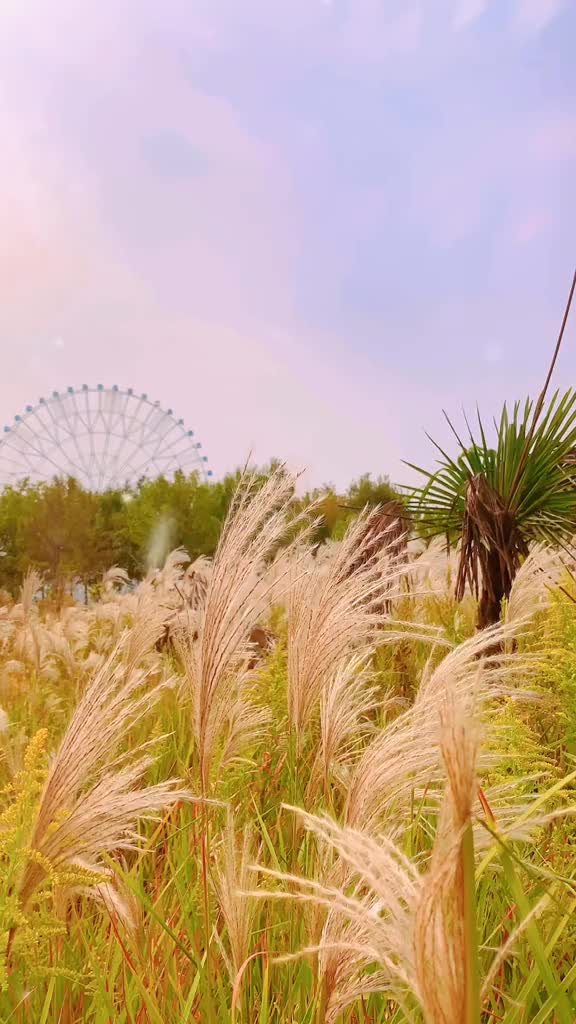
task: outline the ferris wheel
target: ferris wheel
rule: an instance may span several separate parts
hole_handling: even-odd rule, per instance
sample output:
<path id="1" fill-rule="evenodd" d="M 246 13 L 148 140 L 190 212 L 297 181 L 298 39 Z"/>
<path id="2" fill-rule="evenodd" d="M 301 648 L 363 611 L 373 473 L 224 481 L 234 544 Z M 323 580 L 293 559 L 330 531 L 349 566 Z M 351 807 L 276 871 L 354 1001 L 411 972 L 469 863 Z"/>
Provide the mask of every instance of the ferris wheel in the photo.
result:
<path id="1" fill-rule="evenodd" d="M 182 419 L 176 419 L 172 409 L 165 409 L 145 394 L 138 394 L 131 388 L 98 386 L 69 387 L 63 392 L 54 391 L 49 398 L 42 398 L 34 405 L 28 405 L 0 435 L 0 486 L 16 483 L 26 478 L 32 482 L 46 481 L 56 477 L 73 477 L 86 488 L 99 491 L 129 486 L 141 479 L 161 476 L 170 477 L 178 470 L 188 473 L 196 471 L 203 480 L 212 475 L 206 466 L 207 458 L 200 453 L 201 444 L 195 440 L 193 431 L 186 428 Z"/>

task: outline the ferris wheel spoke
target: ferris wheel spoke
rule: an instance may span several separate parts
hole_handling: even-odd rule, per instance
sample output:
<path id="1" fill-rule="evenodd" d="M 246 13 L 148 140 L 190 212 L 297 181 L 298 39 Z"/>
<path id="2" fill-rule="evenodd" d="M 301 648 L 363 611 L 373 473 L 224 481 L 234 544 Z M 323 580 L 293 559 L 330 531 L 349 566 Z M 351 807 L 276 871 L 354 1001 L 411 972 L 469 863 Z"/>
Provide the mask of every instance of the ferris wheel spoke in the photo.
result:
<path id="1" fill-rule="evenodd" d="M 166 476 L 172 471 L 181 470 L 188 468 L 202 471 L 203 467 L 201 461 L 193 455 L 186 459 L 177 459 L 173 456 L 165 457 L 159 454 L 152 461 L 152 463 L 160 474 Z M 146 463 L 142 463 L 137 470 L 142 470 Z"/>
<path id="2" fill-rule="evenodd" d="M 89 425 L 87 420 L 84 416 L 84 414 L 76 400 L 77 396 L 77 392 L 73 392 L 71 396 L 73 408 L 74 409 L 75 421 L 74 419 L 75 424 L 79 424 L 83 427 L 85 431 L 89 431 Z"/>
<path id="3" fill-rule="evenodd" d="M 62 434 L 66 432 L 61 423 L 58 422 L 54 416 L 52 408 L 52 400 L 47 400 L 37 409 L 36 414 L 43 424 L 46 435 L 55 446 L 60 446 L 63 442 Z"/>
<path id="4" fill-rule="evenodd" d="M 147 424 L 152 417 L 155 410 L 155 406 L 142 396 L 134 415 L 134 433 L 139 444 L 143 444 L 143 439 L 147 429 Z"/>
<path id="5" fill-rule="evenodd" d="M 105 471 L 109 447 L 112 434 L 109 429 L 105 436 L 104 449 L 101 457 L 98 484 L 98 489 L 100 489 L 105 478 Z"/>
<path id="6" fill-rule="evenodd" d="M 35 409 L 35 417 L 42 425 L 46 435 L 41 438 L 44 443 L 44 457 L 50 459 L 52 463 L 59 466 L 60 472 L 66 475 L 74 475 L 71 470 L 82 473 L 82 466 L 77 464 L 74 458 L 69 455 L 64 447 L 66 436 L 62 436 L 63 431 L 59 427 L 54 418 L 48 403 L 44 403 L 40 408 L 42 413 Z"/>
<path id="7" fill-rule="evenodd" d="M 147 447 L 151 458 L 154 458 L 156 453 L 171 446 L 165 444 L 167 438 L 174 428 L 170 424 L 164 434 L 159 434 L 154 443 L 153 444 L 151 439 Z"/>
<path id="8" fill-rule="evenodd" d="M 153 410 L 152 416 L 146 418 L 146 422 L 142 427 L 139 438 L 139 444 L 143 449 L 157 438 L 157 433 L 160 422 L 157 414 L 157 410 Z"/>
<path id="9" fill-rule="evenodd" d="M 125 458 L 123 463 L 119 467 L 117 471 L 118 475 L 121 473 L 130 469 L 130 475 L 136 480 L 138 480 L 140 475 L 140 466 L 135 466 L 133 461 L 140 450 L 136 445 L 134 448 L 129 451 Z M 150 461 L 148 457 L 142 462 L 142 466 L 145 468 Z"/>
<path id="10" fill-rule="evenodd" d="M 46 414 L 46 417 L 48 421 L 48 429 L 54 428 L 54 435 L 56 443 L 61 443 L 62 439 L 59 435 L 63 432 L 62 423 L 58 421 L 54 415 L 53 408 L 52 409 L 53 400 L 48 400 L 43 406 L 43 410 Z"/>
<path id="11" fill-rule="evenodd" d="M 125 417 L 125 412 L 128 402 L 129 396 L 123 394 L 119 391 L 112 393 L 111 412 L 114 416 L 115 420 L 111 420 L 111 425 L 112 429 L 117 424 L 122 424 L 122 431 L 124 434 L 126 430 Z"/>
<path id="12" fill-rule="evenodd" d="M 140 459 L 134 468 L 134 472 L 139 475 L 145 471 L 147 465 L 153 464 L 156 460 L 157 456 L 155 457 L 151 452 L 143 453 L 139 452 Z"/>
<path id="13" fill-rule="evenodd" d="M 82 473 L 86 474 L 87 468 L 84 451 L 83 453 L 79 443 L 78 430 L 78 424 L 75 425 L 73 421 L 69 419 L 69 405 L 73 404 L 67 400 L 74 396 L 68 396 L 63 403 L 64 413 L 68 426 L 69 435 L 73 442 L 77 457 L 78 464 L 82 467 Z"/>
<path id="14" fill-rule="evenodd" d="M 45 444 L 44 451 L 44 457 L 50 459 L 52 463 L 57 464 L 60 468 L 60 472 L 69 476 L 74 476 L 72 470 L 81 474 L 83 470 L 82 460 L 79 464 L 66 450 L 64 446 L 66 439 L 58 436 L 57 433 L 51 433 L 48 427 L 46 437 L 43 438 Z M 46 429 L 47 425 L 39 415 L 35 417 L 41 421 Z M 41 409 L 45 410 L 47 406 L 43 405 Z"/>
<path id="15" fill-rule="evenodd" d="M 121 412 L 110 410 L 109 427 L 111 433 L 125 435 L 125 426 L 124 417 Z"/>
<path id="16" fill-rule="evenodd" d="M 122 481 L 121 472 L 121 467 L 118 466 L 119 458 L 122 452 L 118 451 L 113 459 L 109 460 L 107 467 L 106 477 L 112 487 L 121 486 L 125 483 L 129 482 L 128 479 Z M 130 473 L 127 473 L 127 477 L 129 477 Z"/>
<path id="17" fill-rule="evenodd" d="M 54 438 L 39 412 L 37 407 L 33 411 L 27 424 L 30 431 L 36 439 L 36 444 L 39 448 L 43 445 L 53 446 L 55 442 Z M 35 422 L 35 427 L 32 426 L 32 422 Z"/>
<path id="18" fill-rule="evenodd" d="M 77 458 L 68 457 L 72 467 L 79 471 L 81 475 L 86 473 L 86 466 L 78 441 L 77 431 L 70 422 L 68 418 L 67 403 L 67 396 L 63 397 L 56 395 L 43 406 L 43 407 L 49 415 L 55 427 L 57 437 L 59 431 L 65 434 L 65 439 L 60 438 L 56 442 L 59 449 L 62 449 L 67 440 L 71 440 L 75 450 Z M 58 420 L 54 413 L 54 406 L 57 401 L 62 418 Z"/>
<path id="19" fill-rule="evenodd" d="M 88 392 L 85 392 L 85 405 L 88 427 L 87 435 L 89 451 L 88 455 L 89 461 L 89 474 L 90 486 L 94 486 L 93 468 L 97 460 L 94 439 L 94 427 L 92 417 L 92 411 L 89 402 L 89 396 Z"/>
<path id="20" fill-rule="evenodd" d="M 193 441 L 191 436 L 187 434 L 179 434 L 170 444 L 165 446 L 164 451 L 167 453 L 172 452 L 180 446 L 183 452 L 197 452 L 197 444 Z"/>
<path id="21" fill-rule="evenodd" d="M 18 471 L 19 466 L 21 475 L 22 462 L 32 473 L 36 470 L 33 461 L 31 461 L 28 453 L 22 452 L 18 449 L 14 449 L 17 457 L 11 459 L 9 454 L 7 457 L 9 464 L 14 466 L 14 472 Z M 5 447 L 10 450 L 11 448 L 10 442 L 5 442 Z"/>
<path id="22" fill-rule="evenodd" d="M 92 411 L 90 405 L 90 395 L 87 390 L 83 391 L 84 405 L 84 409 L 86 420 L 87 430 L 89 437 L 92 433 L 93 428 L 92 419 Z"/>
<path id="23" fill-rule="evenodd" d="M 13 450 L 19 452 L 23 459 L 27 454 L 26 449 L 29 448 L 31 452 L 35 454 L 40 458 L 46 458 L 46 452 L 43 443 L 44 439 L 37 433 L 33 432 L 28 423 L 23 423 L 18 431 L 12 430 L 9 441 L 7 443 Z M 25 429 L 29 436 L 21 436 Z"/>
<path id="24" fill-rule="evenodd" d="M 53 467 L 57 472 L 51 476 L 60 476 L 63 472 L 71 475 L 65 465 L 56 460 L 51 453 L 39 448 L 35 446 L 30 446 L 30 452 L 37 454 L 42 465 L 47 464 Z M 20 449 L 16 449 L 12 446 L 13 450 L 17 451 L 21 459 L 36 477 L 38 474 L 39 464 L 35 464 L 33 460 L 27 452 Z M 42 473 L 40 479 L 46 478 L 46 475 Z"/>
<path id="25" fill-rule="evenodd" d="M 141 441 L 145 445 L 161 443 L 161 439 L 173 430 L 181 429 L 181 424 L 175 420 L 171 410 L 165 411 L 158 407 L 155 407 L 153 415 L 146 425 L 146 431 Z"/>
<path id="26" fill-rule="evenodd" d="M 105 461 L 101 466 L 102 479 L 110 482 L 111 483 L 115 483 L 118 478 L 118 474 L 117 469 L 118 461 L 122 454 L 122 449 L 118 449 L 114 454 L 108 452 Z"/>

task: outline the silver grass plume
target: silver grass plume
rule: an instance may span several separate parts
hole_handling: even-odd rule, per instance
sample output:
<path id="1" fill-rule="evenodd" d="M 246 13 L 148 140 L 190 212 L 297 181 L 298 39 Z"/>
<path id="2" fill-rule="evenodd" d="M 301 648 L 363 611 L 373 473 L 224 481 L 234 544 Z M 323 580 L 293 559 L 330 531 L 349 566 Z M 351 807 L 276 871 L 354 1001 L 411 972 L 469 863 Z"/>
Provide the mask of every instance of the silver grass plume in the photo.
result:
<path id="1" fill-rule="evenodd" d="M 544 544 L 537 544 L 531 550 L 516 574 L 505 609 L 505 621 L 511 624 L 524 621 L 531 616 L 539 609 L 545 608 L 550 602 L 553 593 L 557 591 L 563 576 L 568 576 L 574 565 L 574 553 L 569 551 L 561 552 Z"/>
<path id="2" fill-rule="evenodd" d="M 424 671 L 414 704 L 384 727 L 364 750 L 352 773 L 348 792 L 346 820 L 349 825 L 372 830 L 393 819 L 399 824 L 409 815 L 411 800 L 427 791 L 432 797 L 443 780 L 443 773 L 438 712 L 439 703 L 447 694 L 458 692 L 460 700 L 469 704 L 473 701 L 477 710 L 498 717 L 501 698 L 514 692 L 513 686 L 527 669 L 527 663 L 516 655 L 494 654 L 494 647 L 503 645 L 515 632 L 507 626 L 498 626 L 477 634 L 451 650 L 433 670 L 429 665 Z"/>
<path id="3" fill-rule="evenodd" d="M 376 689 L 371 685 L 373 674 L 363 654 L 351 656 L 338 665 L 323 687 L 320 699 L 320 756 L 323 778 L 327 789 L 331 778 L 347 788 L 349 781 L 349 773 L 361 745 L 373 727 L 368 715 L 376 708 Z"/>
<path id="4" fill-rule="evenodd" d="M 352 522 L 343 541 L 337 547 L 332 557 L 324 563 L 322 572 L 316 571 L 316 567 L 296 565 L 288 599 L 288 704 L 289 720 L 300 749 L 303 734 L 328 682 L 352 654 L 366 660 L 373 651 L 377 641 L 382 643 L 390 639 L 390 634 L 377 632 L 387 618 L 381 605 L 400 592 L 400 582 L 410 569 L 405 561 L 395 556 L 386 544 L 375 545 L 373 529 L 379 518 L 379 508 L 371 510 L 365 510 Z"/>
<path id="5" fill-rule="evenodd" d="M 233 812 L 228 808 L 226 825 L 222 841 L 216 852 L 216 863 L 214 873 L 214 886 L 220 910 L 226 927 L 227 944 L 218 933 L 218 943 L 232 984 L 239 975 L 245 962 L 249 957 L 252 943 L 255 921 L 259 906 L 259 902 L 256 897 L 245 894 L 252 876 L 251 865 L 254 859 L 254 847 L 251 829 L 247 825 L 242 829 L 237 843 Z"/>
<path id="6" fill-rule="evenodd" d="M 137 667 L 137 655 L 145 650 L 144 636 L 140 635 L 135 646 L 131 645 L 130 637 L 125 638 L 92 679 L 78 704 L 58 749 L 52 760 L 40 800 L 30 844 L 31 856 L 23 872 L 19 888 L 20 902 L 24 908 L 45 875 L 79 861 L 98 867 L 102 853 L 133 846 L 138 841 L 134 829 L 139 818 L 156 812 L 189 795 L 175 779 L 151 786 L 142 785 L 142 779 L 153 758 L 143 747 L 118 755 L 119 745 L 131 729 L 152 707 L 163 687 L 150 687 L 150 672 Z"/>
<path id="7" fill-rule="evenodd" d="M 246 473 L 242 476 L 232 502 L 213 561 L 205 596 L 197 621 L 197 639 L 185 635 L 180 638 L 187 680 L 193 703 L 193 717 L 202 793 L 208 793 L 214 756 L 222 737 L 228 735 L 228 744 L 239 750 L 245 728 L 253 734 L 256 715 L 245 700 L 246 714 L 241 711 L 250 633 L 260 617 L 266 596 L 261 587 L 259 573 L 286 535 L 289 509 L 293 496 L 295 479 L 280 466 L 258 487 L 256 474 Z"/>
<path id="8" fill-rule="evenodd" d="M 358 997 L 380 991 L 402 1004 L 411 996 L 420 1003 L 426 1024 L 449 1024 L 470 1019 L 463 1014 L 471 991 L 469 966 L 475 953 L 470 946 L 462 852 L 464 834 L 470 828 L 476 800 L 476 765 L 479 737 L 476 721 L 468 715 L 468 701 L 461 702 L 456 690 L 437 705 L 445 786 L 440 822 L 429 864 L 416 866 L 393 839 L 379 833 L 377 839 L 361 829 L 340 825 L 326 815 L 312 815 L 296 808 L 290 808 L 336 857 L 328 880 L 318 881 L 260 868 L 261 874 L 290 883 L 291 892 L 267 892 L 268 898 L 294 899 L 323 906 L 328 913 L 320 941 L 299 954 L 316 953 L 325 1002 L 325 1021 L 334 1024 L 346 1007 Z M 479 1000 L 478 988 L 472 994 Z M 252 894 L 262 896 L 261 889 Z"/>

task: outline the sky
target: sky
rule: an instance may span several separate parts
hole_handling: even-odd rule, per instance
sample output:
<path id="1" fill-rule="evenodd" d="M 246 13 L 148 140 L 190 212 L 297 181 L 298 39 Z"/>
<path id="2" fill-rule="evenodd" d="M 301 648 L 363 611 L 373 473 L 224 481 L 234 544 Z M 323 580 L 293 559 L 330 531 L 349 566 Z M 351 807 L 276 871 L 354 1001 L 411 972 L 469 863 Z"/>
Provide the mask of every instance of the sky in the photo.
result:
<path id="1" fill-rule="evenodd" d="M 0 282 L 0 421 L 10 423 L 26 404 L 70 384 L 130 385 L 174 409 L 199 436 L 216 477 L 252 459 L 284 458 L 312 484 L 344 485 L 362 473 L 386 474 L 399 484 L 414 479 L 402 460 L 433 467 L 435 455 L 424 431 L 449 444 L 442 408 L 459 424 L 462 408 L 491 417 L 504 402 L 536 392 L 543 381 L 576 263 L 576 62 L 576 0 L 163 0 L 82 0 L 0 0 Z M 576 315 L 567 334 L 555 379 L 560 388 L 573 384 L 576 373 Z"/>

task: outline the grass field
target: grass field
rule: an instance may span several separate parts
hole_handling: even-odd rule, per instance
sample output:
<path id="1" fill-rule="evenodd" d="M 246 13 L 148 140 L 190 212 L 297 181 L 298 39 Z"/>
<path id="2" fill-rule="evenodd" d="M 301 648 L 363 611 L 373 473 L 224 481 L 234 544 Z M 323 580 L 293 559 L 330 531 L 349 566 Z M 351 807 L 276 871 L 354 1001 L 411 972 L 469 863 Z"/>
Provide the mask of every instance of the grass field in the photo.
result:
<path id="1" fill-rule="evenodd" d="M 313 555 L 304 532 L 279 554 L 293 482 L 277 473 L 255 494 L 246 484 L 227 522 L 214 561 L 187 568 L 178 553 L 133 591 L 124 591 L 121 573 L 109 572 L 96 603 L 56 610 L 35 600 L 39 580 L 28 575 L 19 601 L 0 609 L 1 877 L 0 1020 L 7 1022 L 120 1024 L 385 1022 L 573 1024 L 576 1014 L 576 833 L 573 815 L 576 776 L 576 603 L 569 561 L 541 547 L 532 550 L 517 576 L 500 626 L 475 634 L 475 600 L 454 601 L 451 561 L 437 545 L 399 558 L 384 545 L 362 558 L 367 512 L 353 522 L 345 539 Z M 263 651 L 248 642 L 257 623 L 269 629 Z"/>

